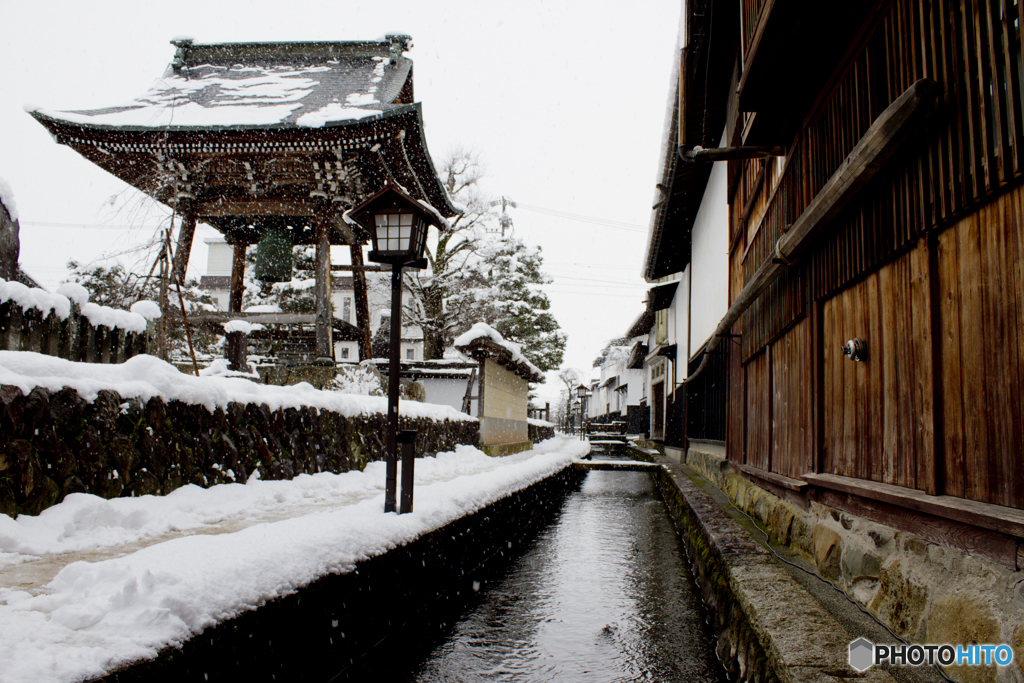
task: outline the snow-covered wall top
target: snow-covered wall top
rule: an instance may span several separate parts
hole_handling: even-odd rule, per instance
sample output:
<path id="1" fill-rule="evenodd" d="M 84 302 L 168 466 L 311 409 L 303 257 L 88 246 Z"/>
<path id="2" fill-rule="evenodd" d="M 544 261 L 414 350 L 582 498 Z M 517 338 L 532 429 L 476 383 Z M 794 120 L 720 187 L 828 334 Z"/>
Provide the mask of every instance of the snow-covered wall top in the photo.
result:
<path id="1" fill-rule="evenodd" d="M 245 379 L 222 377 L 197 377 L 183 373 L 173 366 L 152 356 L 144 355 L 136 356 L 120 364 L 81 363 L 24 351 L 0 351 L 0 384 L 18 386 L 25 395 L 38 385 L 54 392 L 70 386 L 87 401 L 94 401 L 100 390 L 111 390 L 126 398 L 137 398 L 147 401 L 153 397 L 204 406 L 211 411 L 236 403 L 266 404 L 270 409 L 311 407 L 330 410 L 348 417 L 387 412 L 388 398 L 346 394 L 319 390 L 306 383 L 290 386 L 261 385 Z M 426 418 L 438 421 L 476 421 L 476 419 L 446 406 L 403 401 L 400 406 L 400 414 L 412 418 Z"/>
<path id="2" fill-rule="evenodd" d="M 281 125 L 318 128 L 331 123 L 357 120 L 406 106 L 393 104 L 411 71 L 411 62 L 403 58 L 392 64 L 390 58 L 368 54 L 350 54 L 325 60 L 315 60 L 300 56 L 283 59 L 269 59 L 248 55 L 240 59 L 224 55 L 205 63 L 168 68 L 163 77 L 157 80 L 146 93 L 124 105 L 92 110 L 63 110 L 33 109 L 31 113 L 73 123 L 134 128 L 195 128 Z M 220 46 L 194 46 L 209 49 Z"/>
<path id="3" fill-rule="evenodd" d="M 461 352 L 466 352 L 472 344 L 482 341 L 506 351 L 510 354 L 510 360 L 517 367 L 513 370 L 518 374 L 533 382 L 543 382 L 543 375 L 540 370 L 525 357 L 522 353 L 520 345 L 505 340 L 502 335 L 485 323 L 477 322 L 468 331 L 454 340 L 454 347 Z"/>

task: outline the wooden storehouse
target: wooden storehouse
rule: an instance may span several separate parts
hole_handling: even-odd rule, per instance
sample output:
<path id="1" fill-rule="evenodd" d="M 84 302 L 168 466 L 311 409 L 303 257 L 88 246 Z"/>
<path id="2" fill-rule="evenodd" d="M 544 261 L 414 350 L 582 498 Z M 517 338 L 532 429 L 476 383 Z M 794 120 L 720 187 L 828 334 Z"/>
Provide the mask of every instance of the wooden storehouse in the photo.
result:
<path id="1" fill-rule="evenodd" d="M 723 469 L 806 511 L 816 504 L 980 558 L 1013 572 L 1024 569 L 1024 72 L 1020 34 L 1024 4 L 1007 2 L 961 3 L 891 0 L 851 3 L 684 0 L 685 25 L 662 166 L 661 199 L 654 211 L 644 272 L 652 284 L 679 282 L 669 311 L 681 321 L 679 339 L 654 339 L 658 322 L 649 320 L 647 364 L 653 434 L 683 458 L 698 452 L 719 458 Z M 676 421 L 681 428 L 675 442 L 667 443 L 661 420 Z M 722 292 L 722 302 L 708 308 L 705 292 Z M 667 361 L 659 377 L 650 368 Z"/>

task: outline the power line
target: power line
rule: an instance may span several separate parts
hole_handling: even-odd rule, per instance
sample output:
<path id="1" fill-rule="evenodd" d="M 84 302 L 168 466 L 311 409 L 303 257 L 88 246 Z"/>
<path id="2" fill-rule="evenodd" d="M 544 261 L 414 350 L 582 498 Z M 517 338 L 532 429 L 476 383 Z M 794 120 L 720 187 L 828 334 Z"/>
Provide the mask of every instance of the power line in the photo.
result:
<path id="1" fill-rule="evenodd" d="M 549 215 L 570 220 L 584 222 L 635 232 L 648 233 L 648 228 L 644 226 L 594 217 L 578 214 L 526 204 L 519 202 L 518 207 L 526 210 Z"/>

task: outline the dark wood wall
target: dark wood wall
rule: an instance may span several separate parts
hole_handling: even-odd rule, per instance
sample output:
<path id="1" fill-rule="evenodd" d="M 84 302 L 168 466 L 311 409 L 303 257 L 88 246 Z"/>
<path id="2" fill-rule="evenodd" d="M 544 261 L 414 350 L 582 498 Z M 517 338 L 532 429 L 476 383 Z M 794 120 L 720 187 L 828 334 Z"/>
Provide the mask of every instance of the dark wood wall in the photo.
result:
<path id="1" fill-rule="evenodd" d="M 782 163 L 754 160 L 733 164 L 730 235 L 730 288 L 733 298 L 763 261 L 772 257 L 777 239 L 806 207 L 878 115 L 912 83 L 927 76 L 943 88 L 937 106 L 903 151 L 813 243 L 809 252 L 749 308 L 735 331 L 742 333 L 742 347 L 730 344 L 728 458 L 792 478 L 813 470 L 1024 509 L 1024 207 L 1024 106 L 1021 95 L 1024 71 L 1018 25 L 1024 24 L 1024 2 L 1003 1 L 960 3 L 937 0 L 882 1 L 807 116 Z M 867 342 L 868 360 L 854 363 L 841 354 L 841 345 L 855 337 Z M 772 7 L 752 0 L 743 4 L 745 13 Z"/>

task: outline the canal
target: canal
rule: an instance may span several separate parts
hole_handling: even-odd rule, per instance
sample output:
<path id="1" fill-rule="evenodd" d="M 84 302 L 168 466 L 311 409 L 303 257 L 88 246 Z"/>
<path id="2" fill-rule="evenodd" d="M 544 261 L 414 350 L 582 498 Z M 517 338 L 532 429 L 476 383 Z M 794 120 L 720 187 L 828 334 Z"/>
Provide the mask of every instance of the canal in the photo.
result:
<path id="1" fill-rule="evenodd" d="M 540 532 L 504 570 L 473 586 L 480 589 L 458 617 L 439 636 L 431 648 L 405 671 L 404 679 L 430 683 L 459 681 L 558 682 L 627 681 L 726 681 L 713 649 L 714 642 L 684 548 L 648 473 L 624 471 L 590 471 L 578 490 L 569 495 L 553 522 Z"/>

